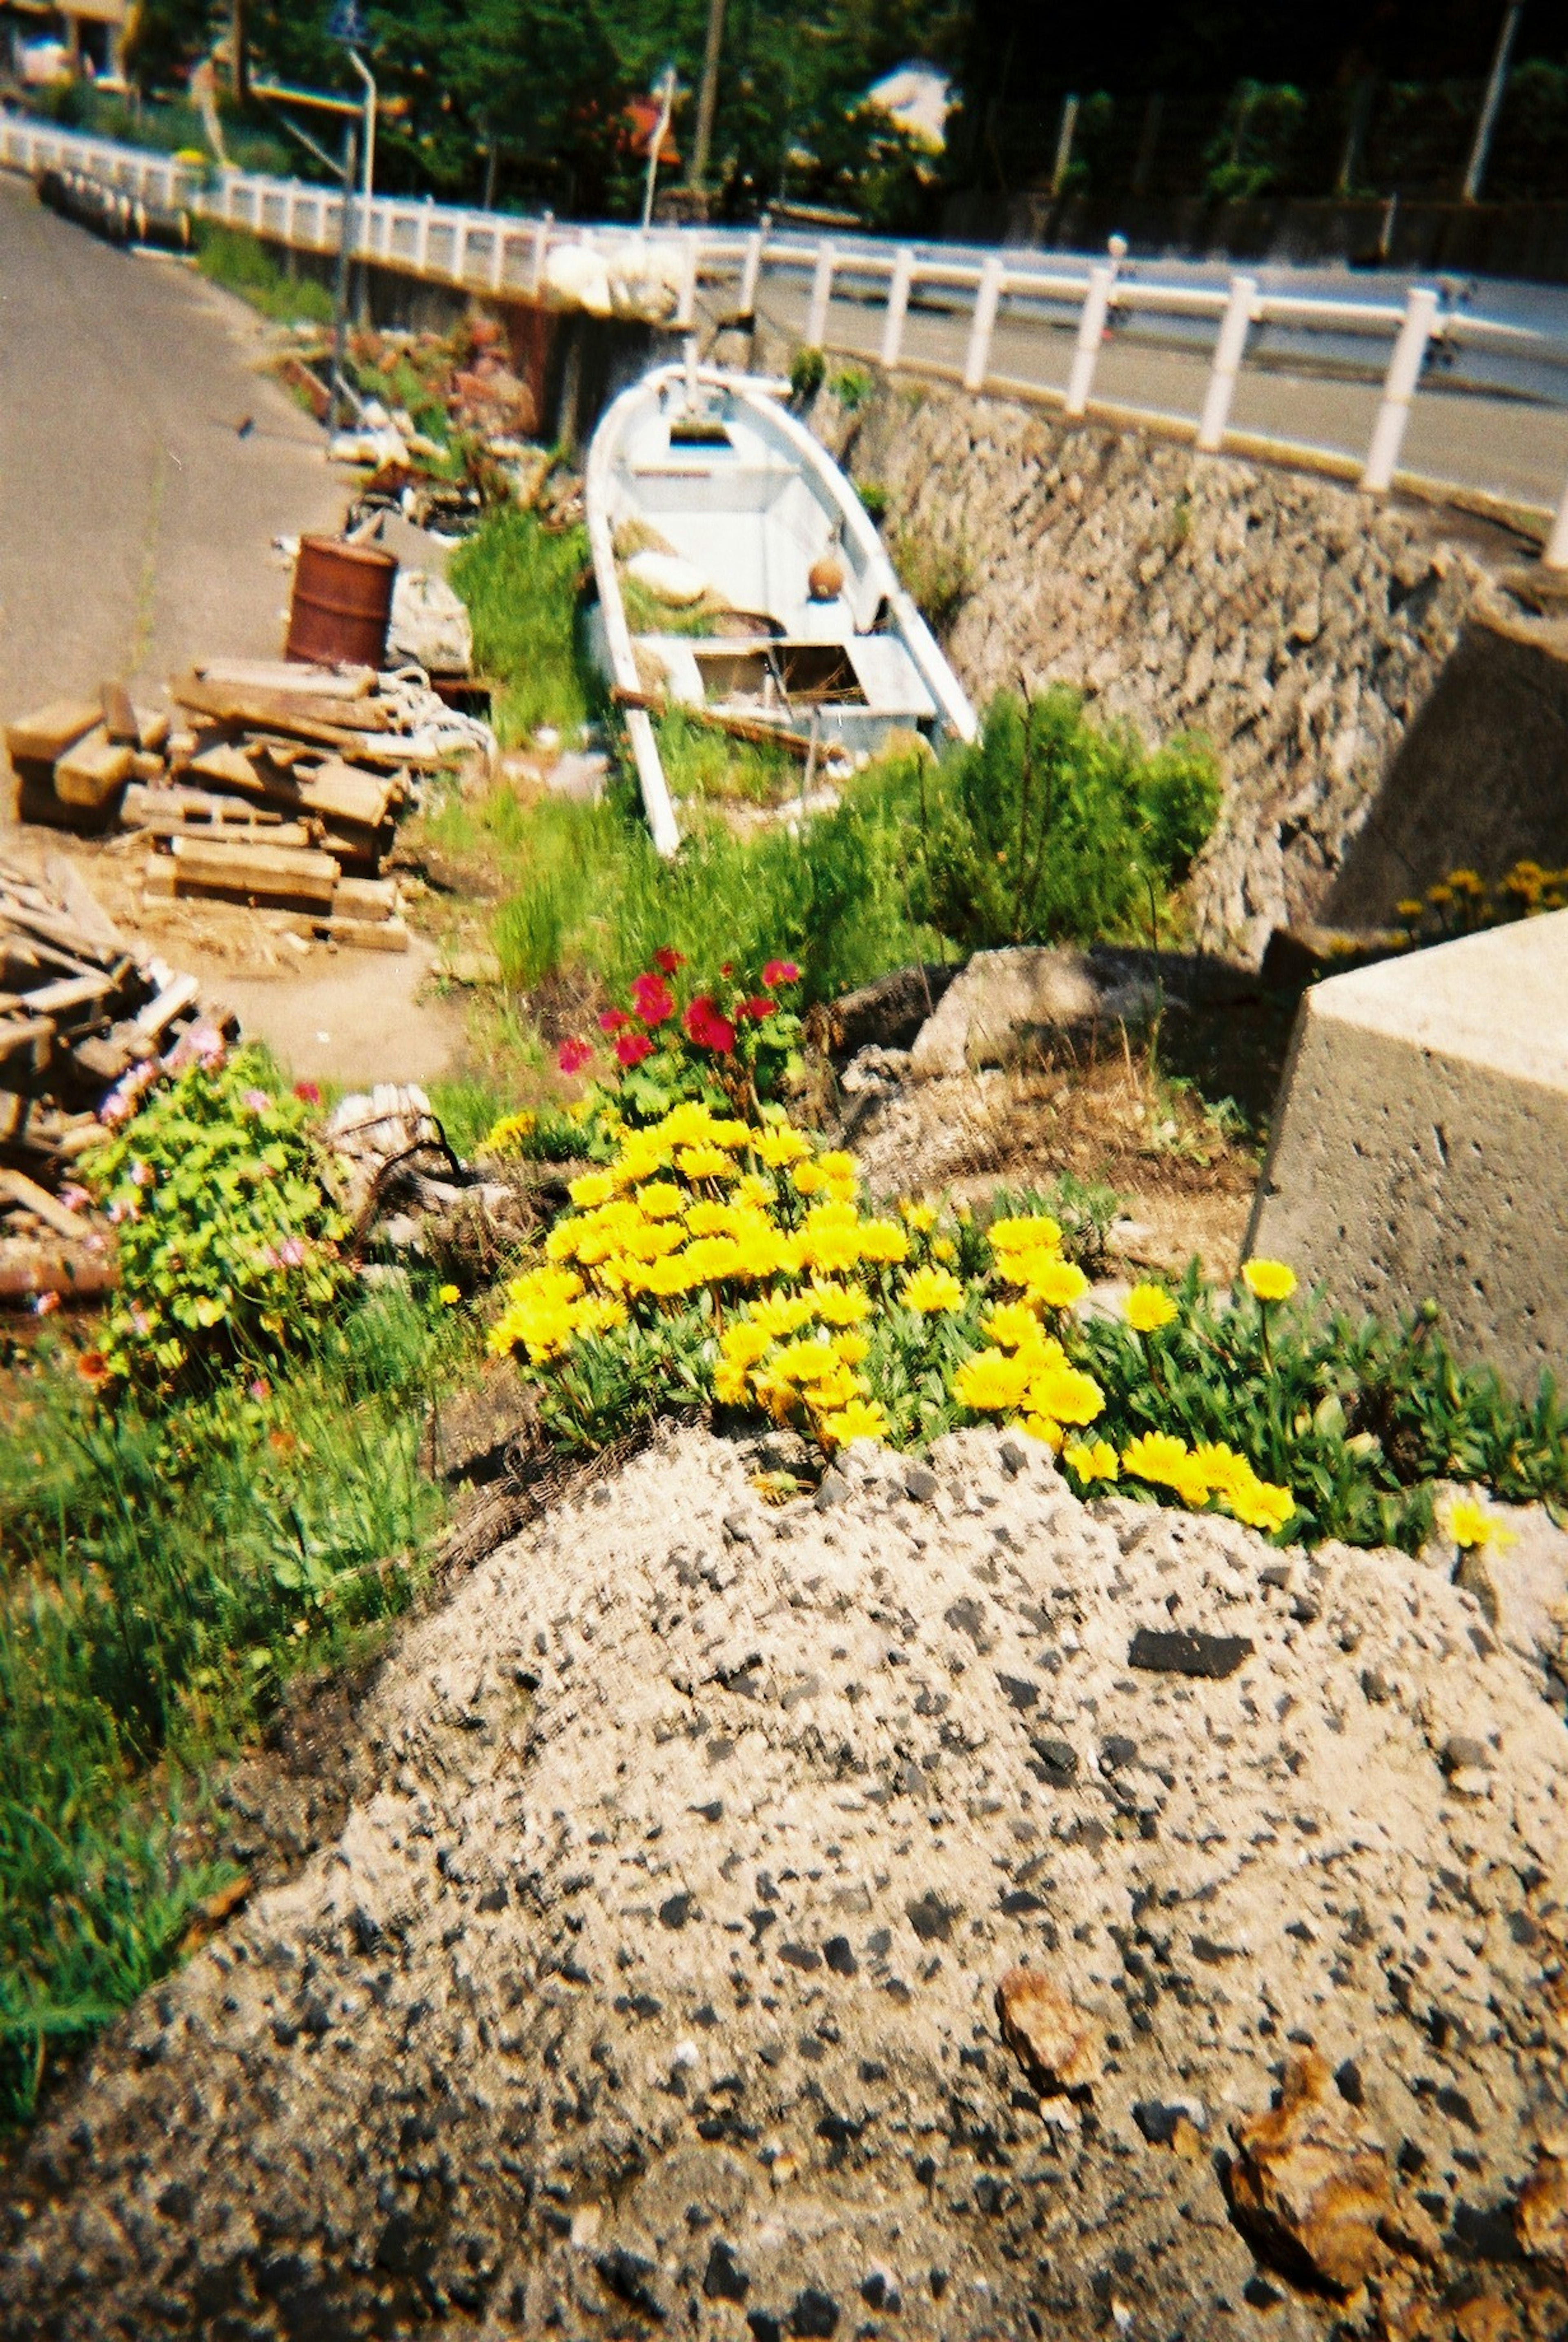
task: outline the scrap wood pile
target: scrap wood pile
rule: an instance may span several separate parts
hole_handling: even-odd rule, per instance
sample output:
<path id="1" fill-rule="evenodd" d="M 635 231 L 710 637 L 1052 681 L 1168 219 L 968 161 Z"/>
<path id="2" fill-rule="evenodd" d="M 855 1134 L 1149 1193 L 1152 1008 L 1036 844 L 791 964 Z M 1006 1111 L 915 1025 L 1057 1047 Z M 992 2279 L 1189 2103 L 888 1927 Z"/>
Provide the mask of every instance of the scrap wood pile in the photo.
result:
<path id="1" fill-rule="evenodd" d="M 33 1301 L 52 1295 L 95 1296 L 112 1281 L 112 1256 L 105 1231 L 84 1208 L 87 1196 L 75 1184 L 75 1166 L 159 1066 L 204 1016 L 195 977 L 176 973 L 155 957 L 141 957 L 119 935 L 77 871 L 63 861 L 51 861 L 45 885 L 0 860 L 0 1302 Z M 220 1017 L 220 1030 L 236 1030 L 232 1017 Z"/>
<path id="2" fill-rule="evenodd" d="M 121 686 L 105 685 L 98 698 L 56 703 L 7 727 L 6 745 L 19 780 L 22 818 L 96 833 L 117 826 L 149 840 L 145 891 L 149 900 L 214 899 L 303 913 L 317 935 L 375 948 L 404 950 L 408 944 L 395 883 L 380 873 L 420 775 L 438 769 L 454 752 L 490 741 L 485 730 L 446 706 L 421 676 L 271 662 L 213 661 L 170 686 L 173 715 L 135 707 Z"/>

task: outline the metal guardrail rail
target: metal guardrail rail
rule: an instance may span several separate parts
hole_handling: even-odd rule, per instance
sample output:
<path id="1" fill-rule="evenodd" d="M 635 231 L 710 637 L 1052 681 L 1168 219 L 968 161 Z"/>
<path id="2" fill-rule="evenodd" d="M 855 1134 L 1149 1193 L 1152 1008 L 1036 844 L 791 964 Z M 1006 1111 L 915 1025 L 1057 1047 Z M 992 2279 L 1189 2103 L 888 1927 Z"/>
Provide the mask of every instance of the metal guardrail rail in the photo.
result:
<path id="1" fill-rule="evenodd" d="M 1068 418 L 1084 415 L 1092 399 L 1097 359 L 1112 320 L 1159 319 L 1183 332 L 1214 325 L 1210 367 L 1195 438 L 1200 451 L 1222 448 L 1249 337 L 1271 326 L 1358 353 L 1353 362 L 1369 379 L 1381 375 L 1381 394 L 1358 484 L 1379 495 L 1392 487 L 1423 366 L 1434 343 L 1460 351 L 1495 350 L 1561 376 L 1561 403 L 1568 404 L 1568 336 L 1473 315 L 1429 285 L 1412 285 L 1402 302 L 1280 290 L 1243 271 L 1219 285 L 1123 272 L 1119 261 L 1038 255 L 1023 249 L 983 249 L 778 232 L 765 225 L 751 230 L 707 227 L 654 230 L 660 244 L 679 243 L 684 257 L 676 324 L 694 323 L 700 288 L 733 286 L 736 314 L 754 310 L 764 275 L 806 291 L 805 343 L 826 347 L 834 297 L 883 307 L 879 358 L 888 369 L 900 364 L 913 305 L 970 319 L 960 380 L 972 394 L 998 385 L 990 361 L 1003 316 L 1060 329 L 1076 320 L 1075 345 L 1061 409 Z M 32 173 L 73 168 L 99 177 L 143 203 L 192 213 L 305 252 L 337 253 L 345 197 L 333 189 L 229 170 L 214 176 L 166 156 L 52 127 L 0 110 L 0 165 Z M 609 258 L 642 234 L 621 224 L 588 225 L 384 197 L 355 202 L 351 245 L 355 258 L 490 297 L 540 295 L 552 251 L 564 245 L 594 247 Z M 1568 485 L 1564 489 L 1543 558 L 1549 565 L 1568 569 Z M 1380 366 L 1368 346 L 1387 346 Z"/>

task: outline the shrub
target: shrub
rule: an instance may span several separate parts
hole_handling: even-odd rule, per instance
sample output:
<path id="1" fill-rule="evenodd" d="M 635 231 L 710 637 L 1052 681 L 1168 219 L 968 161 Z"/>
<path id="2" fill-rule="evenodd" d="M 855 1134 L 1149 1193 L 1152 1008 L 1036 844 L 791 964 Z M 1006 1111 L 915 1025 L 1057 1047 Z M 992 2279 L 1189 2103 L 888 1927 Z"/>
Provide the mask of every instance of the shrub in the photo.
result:
<path id="1" fill-rule="evenodd" d="M 801 1020 L 787 998 L 799 986 L 801 970 L 792 960 L 774 958 L 737 974 L 736 961 L 723 963 L 714 990 L 700 989 L 679 973 L 687 964 L 679 950 L 664 946 L 633 981 L 626 1006 L 608 1007 L 598 1019 L 616 1074 L 613 1124 L 660 1122 L 679 1102 L 692 1099 L 756 1122 L 764 1101 L 774 1101 L 800 1071 Z M 559 1064 L 569 1075 L 582 1072 L 594 1060 L 593 1044 L 571 1037 L 561 1047 Z"/>
<path id="2" fill-rule="evenodd" d="M 848 414 L 856 414 L 869 403 L 874 390 L 874 379 L 864 367 L 851 365 L 842 369 L 833 376 L 830 386 L 834 396 L 841 407 Z"/>
<path id="3" fill-rule="evenodd" d="M 875 525 L 880 525 L 885 517 L 890 505 L 890 495 L 885 485 L 876 480 L 864 480 L 856 484 L 858 495 L 864 509 Z"/>
<path id="4" fill-rule="evenodd" d="M 940 639 L 946 639 L 974 586 L 973 567 L 966 551 L 960 545 L 940 544 L 917 523 L 899 529 L 891 548 L 894 567 L 929 626 Z"/>
<path id="5" fill-rule="evenodd" d="M 299 1339 L 338 1299 L 345 1276 L 338 1246 L 348 1227 L 329 1190 L 324 1160 L 312 1132 L 313 1100 L 275 1087 L 267 1062 L 254 1050 L 229 1056 L 213 1028 L 197 1026 L 185 1038 L 174 1080 L 147 1097 L 107 1143 L 85 1159 L 85 1168 L 118 1227 L 119 1286 L 105 1316 L 101 1347 L 91 1355 L 100 1379 L 165 1386 L 235 1354 L 276 1355 Z"/>
<path id="6" fill-rule="evenodd" d="M 790 368 L 789 378 L 793 397 L 801 405 L 806 405 L 816 395 L 825 378 L 826 365 L 825 354 L 819 348 L 808 345 L 800 348 L 794 353 Z"/>
<path id="7" fill-rule="evenodd" d="M 1220 784 L 1212 754 L 1195 739 L 1180 740 L 1147 757 L 1131 729 L 1097 727 L 1085 718 L 1078 695 L 1057 686 L 1024 703 L 1004 693 L 993 703 L 978 742 L 954 754 L 929 786 L 925 820 L 912 852 L 911 899 L 916 913 L 967 950 L 1029 941 L 1091 940 L 1117 931 L 1144 911 L 1151 887 L 1162 893 L 1184 876 L 1217 813 Z"/>
<path id="8" fill-rule="evenodd" d="M 577 586 L 588 556 L 586 531 L 579 526 L 551 533 L 535 515 L 508 506 L 496 509 L 452 556 L 449 577 L 472 614 L 476 669 L 505 679 L 497 709 L 497 729 L 504 740 L 515 740 L 548 724 L 567 736 L 578 731 L 602 696 L 602 686 L 580 653 L 577 623 Z"/>

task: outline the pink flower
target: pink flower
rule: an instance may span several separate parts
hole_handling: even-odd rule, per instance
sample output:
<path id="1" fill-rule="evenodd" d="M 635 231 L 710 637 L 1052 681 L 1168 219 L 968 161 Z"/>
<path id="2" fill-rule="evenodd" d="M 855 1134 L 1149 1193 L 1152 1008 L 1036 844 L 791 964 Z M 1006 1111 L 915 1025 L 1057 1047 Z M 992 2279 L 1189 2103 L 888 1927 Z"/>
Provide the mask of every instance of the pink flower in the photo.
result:
<path id="1" fill-rule="evenodd" d="M 322 1094 L 318 1085 L 313 1081 L 302 1080 L 295 1084 L 293 1093 L 296 1099 L 312 1106 L 321 1106 Z"/>
<path id="2" fill-rule="evenodd" d="M 624 1031 L 633 1021 L 628 1012 L 618 1008 L 613 1008 L 601 1013 L 598 1021 L 601 1029 L 607 1034 L 613 1035 Z"/>
<path id="3" fill-rule="evenodd" d="M 154 1184 L 155 1175 L 150 1166 L 141 1161 L 133 1164 L 129 1175 L 133 1184 L 139 1188 L 146 1187 Z"/>
<path id="4" fill-rule="evenodd" d="M 252 1087 L 242 1094 L 242 1105 L 252 1113 L 262 1113 L 273 1103 L 269 1094 L 259 1088 Z"/>
<path id="5" fill-rule="evenodd" d="M 628 1071 L 654 1053 L 654 1044 L 646 1035 L 628 1034 L 618 1039 L 615 1045 L 615 1055 L 620 1065 Z"/>
<path id="6" fill-rule="evenodd" d="M 666 946 L 655 952 L 654 957 L 656 967 L 667 976 L 673 976 L 678 967 L 685 964 L 685 956 L 674 948 Z"/>
<path id="7" fill-rule="evenodd" d="M 32 1304 L 32 1308 L 35 1315 L 41 1316 L 51 1313 L 60 1306 L 60 1295 L 56 1292 L 43 1292 L 35 1296 Z"/>
<path id="8" fill-rule="evenodd" d="M 792 960 L 774 959 L 765 964 L 763 973 L 763 981 L 769 988 L 781 985 L 789 985 L 799 981 L 800 968 Z"/>
<path id="9" fill-rule="evenodd" d="M 561 1045 L 557 1056 L 557 1064 L 560 1071 L 566 1076 L 575 1075 L 590 1061 L 593 1053 L 591 1046 L 582 1039 L 574 1037 L 565 1039 Z"/>
<path id="10" fill-rule="evenodd" d="M 133 1326 L 137 1335 L 145 1337 L 150 1329 L 150 1320 L 145 1311 L 138 1305 L 133 1305 L 130 1314 Z"/>
<path id="11" fill-rule="evenodd" d="M 120 1089 L 110 1092 L 102 1103 L 98 1111 L 98 1119 L 107 1127 L 113 1128 L 128 1119 L 133 1109 L 133 1099 Z"/>
<path id="12" fill-rule="evenodd" d="M 734 970 L 734 961 L 727 961 L 722 964 L 720 972 L 722 976 L 727 978 L 733 976 Z"/>
<path id="13" fill-rule="evenodd" d="M 741 1017 L 760 1022 L 776 1013 L 777 1004 L 770 998 L 759 996 L 743 1002 L 738 1013 Z"/>
<path id="14" fill-rule="evenodd" d="M 258 1404 L 263 1403 L 271 1396 L 271 1384 L 264 1377 L 257 1377 L 249 1384 L 248 1390 L 250 1397 Z"/>
<path id="15" fill-rule="evenodd" d="M 76 1210 L 92 1200 L 89 1192 L 75 1183 L 68 1182 L 62 1186 L 59 1191 L 59 1201 L 66 1209 Z"/>
<path id="16" fill-rule="evenodd" d="M 305 1257 L 305 1247 L 303 1240 L 296 1236 L 290 1236 L 278 1247 L 277 1257 L 279 1265 L 286 1268 L 292 1268 L 302 1265 Z"/>
<path id="17" fill-rule="evenodd" d="M 703 995 L 695 997 L 689 1006 L 684 1021 L 686 1033 L 696 1046 L 709 1049 L 719 1055 L 727 1055 L 733 1051 L 735 1040 L 735 1026 L 719 1012 L 711 996 Z"/>
<path id="18" fill-rule="evenodd" d="M 634 1005 L 639 1017 L 648 1026 L 655 1026 L 668 1020 L 675 1012 L 674 998 L 662 976 L 652 972 L 637 976 L 631 987 Z"/>

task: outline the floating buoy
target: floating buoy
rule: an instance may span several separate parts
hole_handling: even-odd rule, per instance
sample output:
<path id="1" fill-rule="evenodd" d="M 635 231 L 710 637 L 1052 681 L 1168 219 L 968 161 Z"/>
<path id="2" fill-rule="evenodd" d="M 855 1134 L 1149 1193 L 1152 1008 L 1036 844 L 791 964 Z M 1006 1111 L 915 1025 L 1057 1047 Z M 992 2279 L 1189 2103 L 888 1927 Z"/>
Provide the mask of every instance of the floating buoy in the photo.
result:
<path id="1" fill-rule="evenodd" d="M 843 591 L 845 576 L 844 564 L 835 552 L 830 550 L 818 557 L 808 573 L 808 593 L 811 599 L 819 602 L 830 602 L 837 598 Z"/>

